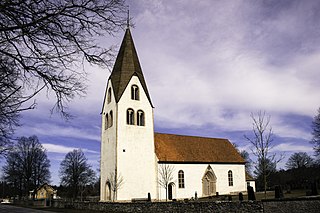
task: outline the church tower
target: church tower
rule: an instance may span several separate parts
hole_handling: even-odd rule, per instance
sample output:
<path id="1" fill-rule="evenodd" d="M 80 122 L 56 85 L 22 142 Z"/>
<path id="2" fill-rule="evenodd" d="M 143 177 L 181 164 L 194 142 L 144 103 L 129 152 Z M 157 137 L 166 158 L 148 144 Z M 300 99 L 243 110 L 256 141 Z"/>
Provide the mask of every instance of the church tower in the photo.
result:
<path id="1" fill-rule="evenodd" d="M 102 112 L 102 128 L 100 172 L 101 176 L 100 197 L 101 201 L 116 200 L 130 200 L 133 198 L 146 198 L 149 192 L 152 198 L 157 198 L 157 176 L 156 159 L 154 147 L 154 136 L 153 107 L 134 44 L 129 27 L 126 31 L 111 74 L 108 80 L 104 100 Z"/>

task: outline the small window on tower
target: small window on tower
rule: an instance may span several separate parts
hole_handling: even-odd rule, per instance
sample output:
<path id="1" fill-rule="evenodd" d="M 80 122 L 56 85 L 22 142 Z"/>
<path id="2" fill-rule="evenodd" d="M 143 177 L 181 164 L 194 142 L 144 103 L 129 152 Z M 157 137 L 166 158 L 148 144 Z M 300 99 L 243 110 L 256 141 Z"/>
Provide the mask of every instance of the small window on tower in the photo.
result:
<path id="1" fill-rule="evenodd" d="M 138 110 L 137 113 L 137 125 L 140 126 L 145 126 L 145 121 L 144 112 L 142 110 Z"/>
<path id="2" fill-rule="evenodd" d="M 134 125 L 134 110 L 132 109 L 127 109 L 127 124 L 130 125 Z"/>
<path id="3" fill-rule="evenodd" d="M 113 125 L 113 113 L 114 112 L 110 111 L 109 122 L 109 127 L 112 127 Z"/>
<path id="4" fill-rule="evenodd" d="M 139 100 L 139 87 L 136 85 L 132 85 L 131 90 L 131 99 L 134 100 Z"/>
<path id="5" fill-rule="evenodd" d="M 105 129 L 108 129 L 109 125 L 109 121 L 108 116 L 109 118 L 108 114 L 108 112 L 105 116 Z"/>
<path id="6" fill-rule="evenodd" d="M 111 88 L 108 89 L 107 98 L 107 103 L 110 103 L 111 101 Z"/>

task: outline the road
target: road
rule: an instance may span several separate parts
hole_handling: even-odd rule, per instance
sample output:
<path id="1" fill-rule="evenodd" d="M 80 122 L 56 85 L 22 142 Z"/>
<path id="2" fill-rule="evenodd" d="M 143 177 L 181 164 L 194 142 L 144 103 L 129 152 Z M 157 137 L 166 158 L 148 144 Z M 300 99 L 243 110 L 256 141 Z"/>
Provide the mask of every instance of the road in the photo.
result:
<path id="1" fill-rule="evenodd" d="M 14 206 L 12 205 L 6 205 L 0 204 L 0 213 L 50 213 L 47 211 L 39 210 L 26 208 Z M 52 213 L 52 211 L 50 212 Z"/>

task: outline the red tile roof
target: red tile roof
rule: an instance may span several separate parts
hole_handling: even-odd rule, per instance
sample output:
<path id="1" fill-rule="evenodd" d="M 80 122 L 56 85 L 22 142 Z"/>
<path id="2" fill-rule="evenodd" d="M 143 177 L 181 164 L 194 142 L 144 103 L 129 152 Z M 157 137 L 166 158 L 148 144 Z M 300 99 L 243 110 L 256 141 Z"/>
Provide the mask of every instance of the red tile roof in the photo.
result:
<path id="1" fill-rule="evenodd" d="M 234 147 L 227 139 L 211 138 L 200 137 L 192 136 L 188 136 L 169 134 L 155 133 L 155 151 L 158 158 L 159 162 L 186 163 L 231 163 L 244 164 L 245 162 L 244 160 L 237 151 Z"/>

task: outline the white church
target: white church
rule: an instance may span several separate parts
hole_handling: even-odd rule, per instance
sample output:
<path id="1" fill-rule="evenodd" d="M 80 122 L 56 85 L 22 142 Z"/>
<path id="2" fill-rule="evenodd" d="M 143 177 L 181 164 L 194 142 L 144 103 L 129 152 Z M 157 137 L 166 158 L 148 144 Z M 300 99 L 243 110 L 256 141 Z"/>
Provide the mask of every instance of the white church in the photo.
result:
<path id="1" fill-rule="evenodd" d="M 127 28 L 111 74 L 108 80 L 102 111 L 101 171 L 100 201 L 107 201 L 113 200 L 122 201 L 128 201 L 138 198 L 145 198 L 150 194 L 152 200 L 166 200 L 166 190 L 168 199 L 181 199 L 195 197 L 195 193 L 199 197 L 229 194 L 236 194 L 247 191 L 247 185 L 254 186 L 254 181 L 246 177 L 245 162 L 234 147 L 227 139 L 213 138 L 158 133 L 154 133 L 154 108 L 147 87 L 129 28 Z M 169 168 L 171 173 L 168 184 L 167 191 L 160 183 L 164 176 L 158 172 L 164 167 Z"/>

